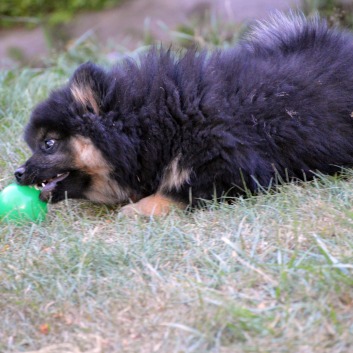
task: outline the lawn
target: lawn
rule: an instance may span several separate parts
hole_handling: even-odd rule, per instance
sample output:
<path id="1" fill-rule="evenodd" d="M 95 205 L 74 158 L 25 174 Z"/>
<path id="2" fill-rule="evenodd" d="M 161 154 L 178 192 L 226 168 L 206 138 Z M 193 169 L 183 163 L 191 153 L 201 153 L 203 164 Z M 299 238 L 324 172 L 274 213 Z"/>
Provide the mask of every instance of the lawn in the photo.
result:
<path id="1" fill-rule="evenodd" d="M 285 185 L 278 190 L 236 200 L 232 205 L 213 202 L 205 209 L 188 214 L 176 212 L 162 219 L 129 219 L 119 216 L 119 209 L 70 200 L 51 206 L 47 220 L 41 224 L 0 224 L 0 352 L 74 353 L 123 352 L 199 353 L 274 352 L 308 353 L 313 352 L 345 353 L 353 350 L 353 172 L 348 169 L 343 177 L 318 176 L 313 182 Z M 24 68 L 0 73 L 0 188 L 12 182 L 12 172 L 31 154 L 22 139 L 23 127 L 33 106 L 53 88 L 66 81 L 78 63 L 88 59 L 106 64 L 93 45 L 88 42 L 55 59 L 44 69 Z"/>

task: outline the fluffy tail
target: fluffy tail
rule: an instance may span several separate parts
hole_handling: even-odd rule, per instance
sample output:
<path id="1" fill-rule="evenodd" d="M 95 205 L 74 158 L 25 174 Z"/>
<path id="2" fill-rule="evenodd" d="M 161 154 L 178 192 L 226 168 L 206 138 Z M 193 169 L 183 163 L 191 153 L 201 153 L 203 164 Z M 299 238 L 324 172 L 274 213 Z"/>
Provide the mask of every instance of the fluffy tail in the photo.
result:
<path id="1" fill-rule="evenodd" d="M 261 46 L 262 49 L 266 48 L 267 49 L 276 48 L 285 46 L 290 47 L 297 42 L 297 44 L 305 42 L 305 38 L 318 38 L 326 35 L 328 31 L 328 27 L 326 21 L 321 19 L 317 15 L 307 19 L 302 12 L 296 11 L 292 11 L 286 14 L 279 11 L 277 11 L 272 14 L 268 20 L 257 21 L 253 26 L 247 36 L 247 42 L 254 47 Z"/>

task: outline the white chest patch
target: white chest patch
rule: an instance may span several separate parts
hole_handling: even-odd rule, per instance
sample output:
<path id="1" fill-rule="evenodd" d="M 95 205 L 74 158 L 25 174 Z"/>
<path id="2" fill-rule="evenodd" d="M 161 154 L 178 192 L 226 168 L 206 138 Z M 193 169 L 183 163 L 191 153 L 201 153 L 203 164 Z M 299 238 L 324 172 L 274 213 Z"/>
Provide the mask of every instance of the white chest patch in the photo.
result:
<path id="1" fill-rule="evenodd" d="M 169 191 L 173 189 L 179 190 L 183 184 L 189 182 L 191 173 L 191 170 L 185 169 L 179 167 L 180 155 L 179 155 L 167 166 L 165 170 L 159 187 L 159 191 L 161 192 L 165 191 Z"/>

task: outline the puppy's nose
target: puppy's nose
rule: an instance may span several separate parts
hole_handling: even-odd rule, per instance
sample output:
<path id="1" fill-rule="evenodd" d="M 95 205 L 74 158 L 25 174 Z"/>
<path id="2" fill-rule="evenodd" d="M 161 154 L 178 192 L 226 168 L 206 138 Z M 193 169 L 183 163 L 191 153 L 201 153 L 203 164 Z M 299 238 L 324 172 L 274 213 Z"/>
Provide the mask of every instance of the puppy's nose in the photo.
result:
<path id="1" fill-rule="evenodd" d="M 20 167 L 16 170 L 14 174 L 16 178 L 17 182 L 19 182 L 20 183 L 22 179 L 23 175 L 25 172 L 25 168 L 26 167 L 22 166 Z"/>

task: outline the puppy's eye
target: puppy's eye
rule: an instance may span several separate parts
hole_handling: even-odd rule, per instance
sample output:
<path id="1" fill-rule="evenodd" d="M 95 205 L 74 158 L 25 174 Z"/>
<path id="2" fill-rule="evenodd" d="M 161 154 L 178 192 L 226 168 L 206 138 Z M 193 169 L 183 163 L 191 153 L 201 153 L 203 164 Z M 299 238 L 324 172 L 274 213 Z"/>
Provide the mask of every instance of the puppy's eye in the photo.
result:
<path id="1" fill-rule="evenodd" d="M 48 151 L 52 149 L 55 144 L 56 141 L 53 139 L 47 139 L 49 140 L 45 140 L 44 143 L 44 149 Z"/>
<path id="2" fill-rule="evenodd" d="M 86 105 L 86 107 L 88 112 L 93 114 L 94 112 L 94 110 L 91 105 L 87 104 L 89 105 Z"/>

